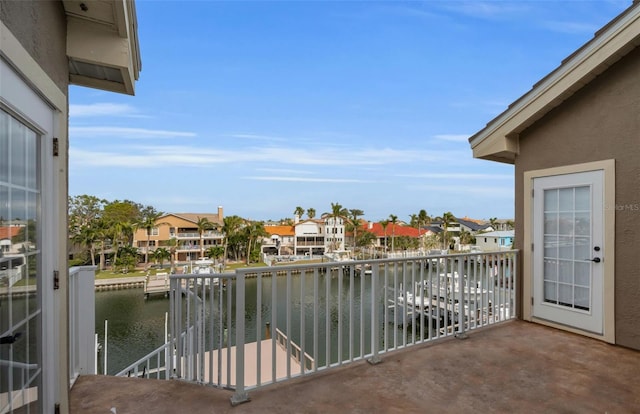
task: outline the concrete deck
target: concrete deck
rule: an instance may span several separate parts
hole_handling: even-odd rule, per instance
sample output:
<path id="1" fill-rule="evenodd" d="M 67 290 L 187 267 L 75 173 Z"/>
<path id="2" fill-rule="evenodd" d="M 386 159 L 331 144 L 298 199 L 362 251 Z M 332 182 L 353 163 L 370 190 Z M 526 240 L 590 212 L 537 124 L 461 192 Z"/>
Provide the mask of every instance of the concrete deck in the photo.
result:
<path id="1" fill-rule="evenodd" d="M 71 391 L 71 414 L 108 413 L 114 406 L 119 414 L 142 413 L 164 414 L 187 412 L 191 414 L 208 413 L 421 413 L 440 412 L 463 413 L 640 413 L 640 352 L 610 345 L 596 340 L 522 321 L 511 321 L 492 327 L 472 332 L 466 340 L 448 339 L 384 355 L 382 363 L 374 366 L 362 362 L 255 390 L 249 393 L 252 401 L 232 408 L 228 400 L 233 392 L 180 382 L 97 376 L 81 376 Z"/>

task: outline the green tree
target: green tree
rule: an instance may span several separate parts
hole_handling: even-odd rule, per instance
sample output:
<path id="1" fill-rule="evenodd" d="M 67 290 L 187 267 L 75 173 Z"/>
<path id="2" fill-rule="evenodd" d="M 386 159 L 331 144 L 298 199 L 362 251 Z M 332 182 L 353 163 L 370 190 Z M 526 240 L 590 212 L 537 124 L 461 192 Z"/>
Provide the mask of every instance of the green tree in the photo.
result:
<path id="1" fill-rule="evenodd" d="M 332 239 L 331 246 L 332 251 L 336 251 L 338 246 L 337 237 L 337 222 L 338 218 L 343 218 L 348 215 L 348 211 L 340 204 L 331 202 L 331 212 L 325 214 L 325 216 L 331 218 L 333 221 Z"/>
<path id="2" fill-rule="evenodd" d="M 204 257 L 204 234 L 206 231 L 213 230 L 215 226 L 208 218 L 204 217 L 199 217 L 198 215 L 196 225 L 199 236 L 200 242 L 199 240 L 200 246 L 200 257 Z"/>
<path id="3" fill-rule="evenodd" d="M 356 244 L 357 238 L 357 231 L 360 224 L 359 217 L 364 215 L 363 210 L 357 209 L 350 209 L 348 219 L 351 225 L 353 233 L 353 250 L 355 255 L 355 250 L 357 243 Z"/>
<path id="4" fill-rule="evenodd" d="M 224 253 L 223 260 L 226 261 L 228 257 L 229 251 L 229 247 L 231 244 L 234 248 L 239 242 L 238 236 L 239 230 L 243 227 L 244 223 L 244 219 L 236 215 L 228 216 L 223 219 L 224 247 Z"/>
<path id="5" fill-rule="evenodd" d="M 161 267 L 163 267 L 163 262 L 171 257 L 171 255 L 170 251 L 163 247 L 159 247 L 152 252 L 153 259 L 157 262 L 159 262 Z"/>
<path id="6" fill-rule="evenodd" d="M 365 230 L 358 235 L 356 242 L 356 245 L 360 247 L 367 247 L 371 245 L 376 239 L 376 238 L 375 234 L 369 231 Z"/>
<path id="7" fill-rule="evenodd" d="M 212 246 L 207 249 L 206 252 L 207 257 L 212 258 L 217 260 L 218 259 L 224 255 L 224 247 L 222 246 L 216 245 L 218 246 Z"/>
<path id="8" fill-rule="evenodd" d="M 384 241 L 385 253 L 387 250 L 387 227 L 389 223 L 389 220 L 382 220 L 379 222 L 383 229 L 384 235 Z"/>
<path id="9" fill-rule="evenodd" d="M 146 229 L 147 240 L 145 249 L 144 264 L 148 264 L 149 249 L 151 233 L 153 229 L 159 225 L 157 222 L 159 218 L 163 216 L 163 212 L 151 211 L 147 211 L 143 213 L 142 218 L 138 221 L 137 226 L 139 228 Z"/>
<path id="10" fill-rule="evenodd" d="M 444 229 L 443 233 L 443 249 L 448 249 L 449 247 L 450 235 L 448 230 L 451 224 L 456 220 L 454 215 L 450 212 L 445 212 L 442 217 L 442 221 Z"/>
<path id="11" fill-rule="evenodd" d="M 71 239 L 74 243 L 81 247 L 87 248 L 91 259 L 92 266 L 95 266 L 95 245 L 99 242 L 100 238 L 99 232 L 95 228 L 88 225 L 83 225 L 73 236 Z"/>
<path id="12" fill-rule="evenodd" d="M 261 222 L 252 222 L 244 227 L 244 233 L 247 239 L 246 244 L 247 249 L 246 258 L 246 265 L 250 264 L 252 254 L 252 245 L 257 244 L 257 239 L 268 236 L 268 234 L 264 228 L 264 224 Z"/>
<path id="13" fill-rule="evenodd" d="M 177 249 L 179 245 L 179 242 L 177 238 L 170 238 L 170 239 L 163 242 L 162 245 L 168 248 L 170 255 L 171 269 L 171 273 L 174 273 L 175 269 L 175 263 L 176 259 Z"/>
<path id="14" fill-rule="evenodd" d="M 305 211 L 305 210 L 303 207 L 299 206 L 297 206 L 294 211 L 294 215 L 298 217 L 299 218 L 301 218 Z"/>
<path id="15" fill-rule="evenodd" d="M 309 219 L 313 219 L 314 218 L 316 214 L 316 210 L 314 208 L 310 208 L 308 209 L 307 210 L 307 215 Z"/>
<path id="16" fill-rule="evenodd" d="M 490 225 L 494 231 L 498 230 L 498 219 L 495 217 L 489 219 Z"/>
<path id="17" fill-rule="evenodd" d="M 395 250 L 394 246 L 395 232 L 395 225 L 396 227 L 398 217 L 396 215 L 390 214 L 389 219 L 389 220 L 392 225 L 392 252 L 396 251 Z"/>
<path id="18" fill-rule="evenodd" d="M 417 217 L 418 226 L 420 242 L 421 243 L 421 247 L 424 251 L 425 248 L 424 243 L 424 237 L 422 237 L 421 232 L 423 226 L 426 226 L 430 224 L 431 220 L 429 216 L 426 211 L 427 210 L 421 209 L 418 214 Z"/>

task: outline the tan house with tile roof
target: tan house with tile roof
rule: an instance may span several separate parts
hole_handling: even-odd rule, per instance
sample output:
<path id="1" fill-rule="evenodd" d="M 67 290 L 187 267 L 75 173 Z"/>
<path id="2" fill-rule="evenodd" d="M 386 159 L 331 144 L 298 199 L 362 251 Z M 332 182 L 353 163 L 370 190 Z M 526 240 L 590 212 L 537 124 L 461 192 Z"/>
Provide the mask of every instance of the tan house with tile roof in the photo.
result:
<path id="1" fill-rule="evenodd" d="M 197 260 L 201 255 L 201 251 L 205 251 L 211 247 L 222 245 L 224 241 L 222 230 L 224 224 L 223 207 L 218 207 L 217 213 L 173 213 L 165 214 L 156 221 L 157 225 L 151 232 L 148 238 L 146 229 L 139 229 L 134 233 L 133 246 L 139 249 L 140 255 L 145 253 L 147 246 L 147 239 L 149 239 L 149 252 L 159 247 L 166 247 L 171 239 L 175 239 L 177 242 L 175 262 L 186 262 Z M 200 235 L 198 231 L 197 223 L 200 218 L 206 218 L 214 225 L 214 229 L 205 231 L 202 236 L 203 246 L 200 246 Z"/>

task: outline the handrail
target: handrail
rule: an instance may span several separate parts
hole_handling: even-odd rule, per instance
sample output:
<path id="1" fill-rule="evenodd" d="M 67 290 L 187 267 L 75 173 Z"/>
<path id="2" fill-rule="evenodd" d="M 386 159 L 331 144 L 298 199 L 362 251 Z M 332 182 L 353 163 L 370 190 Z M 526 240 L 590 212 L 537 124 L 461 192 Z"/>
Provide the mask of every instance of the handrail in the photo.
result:
<path id="1" fill-rule="evenodd" d="M 233 273 L 170 275 L 170 347 L 167 343 L 122 371 L 118 375 L 131 371 L 138 375 L 140 367 L 165 353 L 166 368 L 164 376 L 234 390 L 231 402 L 235 405 L 248 400 L 247 390 L 363 360 L 377 364 L 386 353 L 450 336 L 465 337 L 468 331 L 515 318 L 518 250 L 428 255 L 397 258 L 283 265 L 283 266 L 238 269 Z M 273 337 L 264 332 L 265 324 L 276 333 Z"/>

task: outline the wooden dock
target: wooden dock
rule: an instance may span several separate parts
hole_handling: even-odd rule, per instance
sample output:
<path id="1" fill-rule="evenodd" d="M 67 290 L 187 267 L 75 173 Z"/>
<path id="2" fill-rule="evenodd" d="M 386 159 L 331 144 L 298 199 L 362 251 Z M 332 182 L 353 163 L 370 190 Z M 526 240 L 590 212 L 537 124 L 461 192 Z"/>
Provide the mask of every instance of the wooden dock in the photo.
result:
<path id="1" fill-rule="evenodd" d="M 144 281 L 144 295 L 146 299 L 152 294 L 162 294 L 168 297 L 170 290 L 170 286 L 169 277 L 168 273 L 158 273 L 152 276 L 147 276 Z"/>

